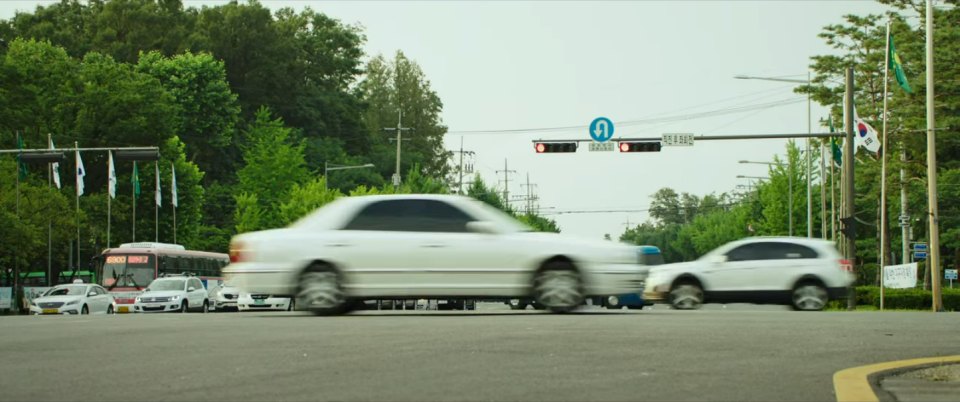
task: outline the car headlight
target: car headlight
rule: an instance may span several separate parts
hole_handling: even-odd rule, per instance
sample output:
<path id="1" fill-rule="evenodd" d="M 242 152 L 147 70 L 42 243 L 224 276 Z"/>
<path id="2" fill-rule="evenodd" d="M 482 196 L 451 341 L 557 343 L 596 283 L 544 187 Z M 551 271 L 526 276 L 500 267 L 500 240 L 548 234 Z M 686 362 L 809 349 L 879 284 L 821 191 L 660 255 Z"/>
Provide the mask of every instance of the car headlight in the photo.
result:
<path id="1" fill-rule="evenodd" d="M 135 296 L 135 301 L 136 303 L 140 303 L 141 301 L 141 297 L 137 296 L 136 298 Z"/>
<path id="2" fill-rule="evenodd" d="M 171 301 L 176 301 L 180 299 L 180 296 L 178 295 L 176 295 L 171 297 Z"/>
<path id="3" fill-rule="evenodd" d="M 222 297 L 222 291 L 220 290 L 218 290 L 216 294 L 217 299 L 218 298 Z"/>
<path id="4" fill-rule="evenodd" d="M 77 299 L 75 299 L 65 303 L 65 305 L 70 305 L 77 304 L 79 300 Z"/>

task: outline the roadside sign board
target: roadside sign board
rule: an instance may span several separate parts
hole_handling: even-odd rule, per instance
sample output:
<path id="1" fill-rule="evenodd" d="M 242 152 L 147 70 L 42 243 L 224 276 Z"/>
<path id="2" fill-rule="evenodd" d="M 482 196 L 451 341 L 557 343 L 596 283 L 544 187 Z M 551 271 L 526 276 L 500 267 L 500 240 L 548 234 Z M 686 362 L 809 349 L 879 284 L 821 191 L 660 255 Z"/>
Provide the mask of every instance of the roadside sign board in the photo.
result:
<path id="1" fill-rule="evenodd" d="M 662 135 L 661 142 L 663 146 L 694 146 L 694 134 L 690 133 L 666 133 Z"/>
<path id="2" fill-rule="evenodd" d="M 614 125 L 612 121 L 605 117 L 598 117 L 590 123 L 589 130 L 589 134 L 594 141 L 601 143 L 608 141 L 613 137 L 614 129 Z"/>
<path id="3" fill-rule="evenodd" d="M 912 254 L 914 254 L 914 259 L 917 260 L 923 260 L 927 259 L 927 252 L 923 251 L 924 252 L 918 252 L 916 251 Z"/>
<path id="4" fill-rule="evenodd" d="M 923 243 L 919 242 L 915 243 L 913 248 L 915 253 L 916 252 L 926 252 L 928 249 L 927 243 Z"/>
<path id="5" fill-rule="evenodd" d="M 947 269 L 943 272 L 945 272 L 945 279 L 950 280 L 957 280 L 958 278 L 958 270 L 956 269 Z"/>
<path id="6" fill-rule="evenodd" d="M 610 152 L 614 151 L 614 142 L 591 142 L 589 145 L 589 152 Z"/>

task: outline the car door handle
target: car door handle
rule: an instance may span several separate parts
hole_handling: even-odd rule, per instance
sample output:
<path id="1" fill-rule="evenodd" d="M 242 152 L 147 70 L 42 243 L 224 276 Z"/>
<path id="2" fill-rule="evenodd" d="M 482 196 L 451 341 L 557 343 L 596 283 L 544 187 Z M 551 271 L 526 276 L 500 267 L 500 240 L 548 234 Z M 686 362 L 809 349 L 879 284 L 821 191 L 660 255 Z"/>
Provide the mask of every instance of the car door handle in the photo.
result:
<path id="1" fill-rule="evenodd" d="M 443 248 L 447 246 L 444 244 L 424 244 L 420 246 L 424 248 Z"/>
<path id="2" fill-rule="evenodd" d="M 329 247 L 348 247 L 352 246 L 351 244 L 343 243 L 327 243 L 326 246 Z"/>

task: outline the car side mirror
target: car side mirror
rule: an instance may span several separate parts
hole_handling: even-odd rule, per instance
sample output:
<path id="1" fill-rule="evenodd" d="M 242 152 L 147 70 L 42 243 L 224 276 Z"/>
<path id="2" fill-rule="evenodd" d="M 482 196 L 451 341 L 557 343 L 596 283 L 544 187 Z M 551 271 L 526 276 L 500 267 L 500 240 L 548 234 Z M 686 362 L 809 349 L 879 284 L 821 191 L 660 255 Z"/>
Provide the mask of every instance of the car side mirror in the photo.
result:
<path id="1" fill-rule="evenodd" d="M 195 288 L 191 286 L 192 287 L 188 287 L 187 291 L 190 292 L 194 291 L 197 289 Z"/>
<path id="2" fill-rule="evenodd" d="M 469 232 L 487 234 L 495 234 L 499 233 L 496 227 L 492 222 L 484 221 L 473 221 L 467 223 L 466 227 Z"/>
<path id="3" fill-rule="evenodd" d="M 728 261 L 728 259 L 726 255 L 717 255 L 710 257 L 709 262 L 717 264 L 724 263 Z"/>

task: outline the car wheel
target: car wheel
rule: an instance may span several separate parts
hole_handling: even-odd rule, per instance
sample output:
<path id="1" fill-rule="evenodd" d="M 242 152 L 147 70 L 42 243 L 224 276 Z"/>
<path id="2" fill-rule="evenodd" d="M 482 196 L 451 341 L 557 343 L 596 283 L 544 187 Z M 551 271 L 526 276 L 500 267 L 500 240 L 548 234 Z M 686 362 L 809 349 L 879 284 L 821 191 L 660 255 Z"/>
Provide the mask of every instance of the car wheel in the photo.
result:
<path id="1" fill-rule="evenodd" d="M 572 311 L 584 302 L 581 277 L 571 264 L 564 262 L 553 264 L 538 272 L 535 276 L 533 284 L 536 302 L 553 312 L 559 313 Z"/>
<path id="2" fill-rule="evenodd" d="M 703 291 L 700 285 L 692 281 L 686 281 L 676 284 L 670 292 L 670 303 L 675 309 L 684 310 L 688 310 L 699 309 L 702 305 L 704 299 L 703 295 Z"/>
<path id="3" fill-rule="evenodd" d="M 310 311 L 317 315 L 332 315 L 344 313 L 347 301 L 341 287 L 339 275 L 332 268 L 321 265 L 314 265 L 301 274 L 298 285 L 297 304 L 302 308 Z"/>
<path id="4" fill-rule="evenodd" d="M 187 300 L 184 300 L 181 305 L 180 313 L 187 313 L 188 311 L 188 305 L 186 301 Z"/>
<path id="5" fill-rule="evenodd" d="M 524 310 L 527 306 L 527 304 L 518 299 L 511 299 L 507 303 L 511 310 Z"/>
<path id="6" fill-rule="evenodd" d="M 115 313 L 113 306 L 114 305 L 109 305 L 106 313 L 109 315 Z"/>
<path id="7" fill-rule="evenodd" d="M 209 311 L 209 305 L 207 300 L 204 300 L 201 312 L 204 313 L 208 313 Z"/>
<path id="8" fill-rule="evenodd" d="M 85 315 L 89 314 L 89 310 L 87 305 L 83 305 L 81 309 L 81 315 Z"/>
<path id="9" fill-rule="evenodd" d="M 795 287 L 792 293 L 792 306 L 795 310 L 802 311 L 820 311 L 825 307 L 829 300 L 828 292 L 822 285 L 816 282 L 804 282 Z"/>

